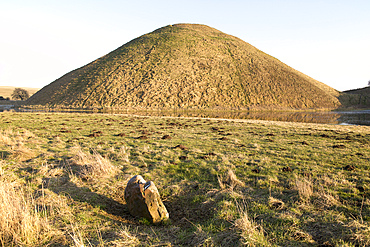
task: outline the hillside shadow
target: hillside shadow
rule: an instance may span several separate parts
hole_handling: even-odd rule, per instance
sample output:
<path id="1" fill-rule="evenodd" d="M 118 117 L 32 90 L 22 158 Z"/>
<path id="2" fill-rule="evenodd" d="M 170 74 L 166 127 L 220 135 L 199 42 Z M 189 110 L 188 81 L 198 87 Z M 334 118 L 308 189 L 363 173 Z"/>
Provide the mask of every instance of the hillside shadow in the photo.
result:
<path id="1" fill-rule="evenodd" d="M 370 87 L 369 87 L 361 89 L 346 91 L 341 93 L 338 98 L 338 99 L 343 106 L 348 108 L 359 109 L 366 108 L 366 109 L 370 107 Z"/>

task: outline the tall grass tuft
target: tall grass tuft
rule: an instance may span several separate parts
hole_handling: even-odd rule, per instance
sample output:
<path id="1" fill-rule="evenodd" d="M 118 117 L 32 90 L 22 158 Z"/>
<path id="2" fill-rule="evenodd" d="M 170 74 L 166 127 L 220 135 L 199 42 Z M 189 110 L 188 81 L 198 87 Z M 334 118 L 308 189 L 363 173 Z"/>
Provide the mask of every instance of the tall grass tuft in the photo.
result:
<path id="1" fill-rule="evenodd" d="M 1 180 L 0 183 L 0 242 L 2 246 L 16 245 L 17 246 L 39 246 L 50 240 L 52 228 L 48 221 L 47 217 L 42 215 L 42 210 L 39 210 L 33 197 L 14 182 L 5 181 Z"/>
<path id="2" fill-rule="evenodd" d="M 239 216 L 239 218 L 234 221 L 234 226 L 236 229 L 240 234 L 242 238 L 242 241 L 244 245 L 253 247 L 264 246 L 271 246 L 268 241 L 264 234 L 264 232 L 263 228 L 252 219 L 249 218 L 247 210 L 245 205 L 241 205 L 237 205 Z"/>
<path id="3" fill-rule="evenodd" d="M 0 130 L 0 143 L 2 143 L 2 145 L 11 146 L 15 143 L 13 141 L 9 136 L 9 131 L 2 130 L 1 132 Z"/>
<path id="4" fill-rule="evenodd" d="M 225 177 L 221 176 L 223 175 L 218 176 L 218 182 L 221 189 L 225 189 L 226 186 L 228 186 L 231 190 L 238 186 L 244 186 L 244 183 L 237 178 L 234 172 L 230 169 L 229 169 L 225 175 Z"/>
<path id="5" fill-rule="evenodd" d="M 352 241 L 356 242 L 358 245 L 355 246 L 369 246 L 370 244 L 370 227 L 368 222 L 364 222 L 361 218 L 360 220 L 356 219 L 347 224 L 347 227 L 351 228 L 351 232 L 352 232 L 350 236 Z"/>
<path id="6" fill-rule="evenodd" d="M 306 202 L 309 201 L 313 194 L 313 183 L 311 179 L 304 177 L 296 175 L 295 180 L 295 185 L 296 189 L 298 192 L 299 197 L 302 202 Z"/>
<path id="7" fill-rule="evenodd" d="M 96 150 L 93 150 L 92 153 L 82 151 L 81 147 L 77 146 L 72 149 L 72 151 L 75 155 L 73 159 L 77 164 L 82 166 L 80 174 L 83 178 L 89 180 L 89 179 L 113 176 L 119 172 L 119 170 L 116 166 L 112 165 L 110 161 L 106 158 L 102 157 Z"/>
<path id="8" fill-rule="evenodd" d="M 73 246 L 75 247 L 79 247 L 92 246 L 89 242 L 87 239 L 88 245 L 85 244 L 85 242 L 84 237 L 82 233 L 78 228 L 78 226 L 71 225 L 71 233 L 69 233 L 70 236 L 73 242 Z"/>
<path id="9" fill-rule="evenodd" d="M 124 163 L 128 163 L 130 162 L 129 158 L 130 154 L 129 148 L 125 146 L 122 146 L 119 151 L 118 154 L 119 159 L 123 161 Z"/>

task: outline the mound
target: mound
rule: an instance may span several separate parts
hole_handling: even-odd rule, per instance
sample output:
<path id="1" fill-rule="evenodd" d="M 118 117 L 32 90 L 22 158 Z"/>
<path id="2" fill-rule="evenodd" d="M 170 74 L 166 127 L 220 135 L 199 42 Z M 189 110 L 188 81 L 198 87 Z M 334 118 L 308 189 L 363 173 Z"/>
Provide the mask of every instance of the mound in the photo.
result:
<path id="1" fill-rule="evenodd" d="M 337 98 L 339 93 L 330 87 L 307 76 L 291 68 L 273 57 L 266 54 L 240 39 L 204 25 L 192 24 L 178 24 L 164 27 L 135 39 L 106 55 L 90 63 L 63 76 L 42 89 L 28 100 L 28 104 L 52 106 L 84 107 L 159 108 L 211 108 L 234 109 L 265 108 L 334 108 L 341 105 Z"/>

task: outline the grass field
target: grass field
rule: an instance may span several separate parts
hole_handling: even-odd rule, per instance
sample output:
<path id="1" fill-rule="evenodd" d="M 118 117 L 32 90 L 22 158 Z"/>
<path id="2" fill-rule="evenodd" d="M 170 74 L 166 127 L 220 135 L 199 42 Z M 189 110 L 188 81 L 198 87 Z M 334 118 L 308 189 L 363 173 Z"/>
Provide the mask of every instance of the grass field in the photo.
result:
<path id="1" fill-rule="evenodd" d="M 3 112 L 0 116 L 0 241 L 2 246 L 243 246 L 370 246 L 370 127 L 274 122 L 161 117 L 146 117 L 100 114 L 25 113 Z M 122 195 L 127 182 L 136 173 L 155 183 L 169 212 L 171 221 L 162 225 L 151 225 L 145 220 L 132 217 L 129 213 Z"/>

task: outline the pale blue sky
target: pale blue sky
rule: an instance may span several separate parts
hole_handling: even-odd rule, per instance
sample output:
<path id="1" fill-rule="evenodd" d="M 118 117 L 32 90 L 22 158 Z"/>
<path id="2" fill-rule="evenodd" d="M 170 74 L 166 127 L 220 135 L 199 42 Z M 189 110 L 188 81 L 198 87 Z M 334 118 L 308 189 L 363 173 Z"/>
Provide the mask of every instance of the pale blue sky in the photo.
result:
<path id="1" fill-rule="evenodd" d="M 31 0 L 0 0 L 0 86 L 43 87 L 70 71 L 86 64 L 108 53 L 134 38 L 166 25 L 180 23 L 196 23 L 208 25 L 221 31 L 238 37 L 294 68 L 340 91 L 350 89 L 365 87 L 370 79 L 370 0 L 312 0 L 308 1 L 296 0 L 185 0 L 160 1 L 132 0 L 128 1 L 108 0 Z"/>

